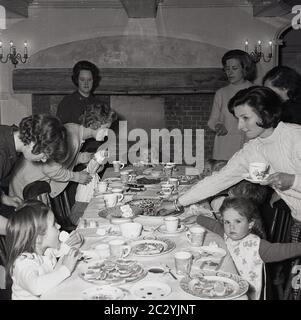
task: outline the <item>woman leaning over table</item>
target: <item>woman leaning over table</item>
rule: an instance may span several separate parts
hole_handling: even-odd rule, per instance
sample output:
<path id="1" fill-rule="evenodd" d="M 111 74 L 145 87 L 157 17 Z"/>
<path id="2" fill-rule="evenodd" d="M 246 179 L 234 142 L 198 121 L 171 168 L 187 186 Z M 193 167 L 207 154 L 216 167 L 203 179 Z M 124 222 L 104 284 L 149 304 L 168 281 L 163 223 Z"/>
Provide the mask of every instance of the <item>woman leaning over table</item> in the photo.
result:
<path id="1" fill-rule="evenodd" d="M 248 174 L 248 170 L 250 162 L 266 162 L 270 167 L 269 176 L 264 184 L 270 185 L 289 206 L 293 217 L 297 221 L 301 221 L 301 125 L 285 123 L 280 121 L 280 116 L 281 100 L 277 94 L 269 88 L 260 86 L 255 86 L 240 91 L 229 101 L 229 111 L 233 113 L 238 119 L 238 128 L 245 132 L 250 141 L 244 145 L 244 147 L 233 156 L 222 170 L 210 176 L 205 178 L 186 192 L 173 202 L 165 202 L 157 209 L 163 215 L 168 214 L 176 209 L 200 201 L 216 194 L 232 186 L 242 180 L 244 174 Z"/>

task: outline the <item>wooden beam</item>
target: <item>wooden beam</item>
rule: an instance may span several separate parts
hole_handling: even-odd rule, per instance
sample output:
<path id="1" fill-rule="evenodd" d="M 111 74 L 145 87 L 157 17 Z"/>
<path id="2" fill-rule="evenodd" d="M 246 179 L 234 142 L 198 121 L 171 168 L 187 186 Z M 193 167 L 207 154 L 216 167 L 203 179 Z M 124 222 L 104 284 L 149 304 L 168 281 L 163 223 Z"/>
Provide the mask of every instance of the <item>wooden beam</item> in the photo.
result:
<path id="1" fill-rule="evenodd" d="M 157 14 L 157 9 L 159 1 L 160 0 L 120 0 L 129 18 L 155 18 Z"/>
<path id="2" fill-rule="evenodd" d="M 11 12 L 19 15 L 23 17 L 28 17 L 28 8 L 29 4 L 34 0 L 0 0 L 0 5 L 1 5 L 9 12 Z"/>
<path id="3" fill-rule="evenodd" d="M 197 93 L 213 93 L 218 89 L 227 83 L 224 73 L 221 68 L 118 68 L 101 68 L 100 71 L 102 78 L 98 87 L 95 92 L 99 94 L 174 94 Z M 65 94 L 73 92 L 75 87 L 71 80 L 72 69 L 62 69 L 17 69 L 13 71 L 13 89 L 15 93 Z"/>

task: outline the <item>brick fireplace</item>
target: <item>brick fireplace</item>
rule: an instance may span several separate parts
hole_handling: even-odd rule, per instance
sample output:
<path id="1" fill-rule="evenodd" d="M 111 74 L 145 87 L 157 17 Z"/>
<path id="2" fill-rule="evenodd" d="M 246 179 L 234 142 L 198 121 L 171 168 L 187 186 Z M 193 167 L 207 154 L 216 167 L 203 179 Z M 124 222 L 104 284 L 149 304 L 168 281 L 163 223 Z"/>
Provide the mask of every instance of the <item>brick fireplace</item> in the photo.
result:
<path id="1" fill-rule="evenodd" d="M 207 126 L 215 91 L 226 83 L 222 70 L 216 68 L 190 69 L 128 69 L 124 68 L 120 69 L 115 68 L 99 70 L 103 76 L 100 85 L 95 93 L 99 99 L 115 108 L 121 120 L 128 120 L 130 128 L 139 127 L 144 127 L 160 129 L 165 127 L 169 130 L 176 128 L 181 130 L 190 129 L 195 133 L 195 129 L 204 129 L 204 158 L 211 158 L 214 138 L 214 134 Z M 44 112 L 55 114 L 57 106 L 63 97 L 75 89 L 70 80 L 71 69 L 25 69 L 14 71 L 13 84 L 15 92 L 32 92 L 32 113 L 38 113 Z M 173 145 L 171 140 L 171 160 L 173 160 Z M 195 150 L 195 139 L 193 139 L 193 154 Z M 140 123 L 134 118 L 140 116 Z M 154 106 L 152 109 L 152 101 L 154 101 Z M 157 103 L 161 104 L 160 108 Z"/>

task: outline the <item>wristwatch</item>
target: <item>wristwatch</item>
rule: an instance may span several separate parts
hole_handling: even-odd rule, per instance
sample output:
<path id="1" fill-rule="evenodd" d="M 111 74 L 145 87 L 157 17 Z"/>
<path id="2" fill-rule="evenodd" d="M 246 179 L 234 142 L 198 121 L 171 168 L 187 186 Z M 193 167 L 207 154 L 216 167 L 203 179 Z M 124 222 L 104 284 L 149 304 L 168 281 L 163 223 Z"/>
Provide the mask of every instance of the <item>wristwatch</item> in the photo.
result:
<path id="1" fill-rule="evenodd" d="M 180 205 L 178 201 L 178 198 L 174 200 L 174 206 L 177 212 L 178 211 L 179 212 L 183 210 L 184 208 L 184 206 Z"/>

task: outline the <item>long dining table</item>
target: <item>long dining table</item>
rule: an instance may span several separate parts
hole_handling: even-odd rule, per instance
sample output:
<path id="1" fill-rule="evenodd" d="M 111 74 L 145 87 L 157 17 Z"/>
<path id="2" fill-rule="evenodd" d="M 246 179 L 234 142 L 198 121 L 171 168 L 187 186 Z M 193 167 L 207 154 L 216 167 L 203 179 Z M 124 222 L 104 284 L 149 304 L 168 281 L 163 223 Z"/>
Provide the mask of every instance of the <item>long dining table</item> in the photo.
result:
<path id="1" fill-rule="evenodd" d="M 125 258 L 137 261 L 146 270 L 145 275 L 141 280 L 130 282 L 125 281 L 114 285 L 122 289 L 125 293 L 122 300 L 143 300 L 143 298 L 135 293 L 132 289 L 140 283 L 153 283 L 164 284 L 170 289 L 161 299 L 168 300 L 201 300 L 198 296 L 188 293 L 181 288 L 180 280 L 185 276 L 176 274 L 174 254 L 179 251 L 187 251 L 193 254 L 198 251 L 199 247 L 193 247 L 187 238 L 187 232 L 194 224 L 187 225 L 183 231 L 173 234 L 168 234 L 160 232 L 160 227 L 163 223 L 163 217 L 157 216 L 137 216 L 133 220 L 142 224 L 143 228 L 142 233 L 139 239 L 168 239 L 169 243 L 173 244 L 171 248 L 168 252 L 154 255 L 155 256 L 138 256 L 131 253 Z M 94 196 L 87 205 L 83 215 L 77 228 L 78 232 L 82 234 L 84 238 L 84 242 L 81 248 L 83 252 L 92 252 L 98 244 L 106 244 L 113 239 L 124 239 L 129 246 L 134 240 L 127 239 L 117 232 L 103 234 L 98 232 L 99 228 L 103 226 L 114 226 L 114 230 L 118 229 L 118 225 L 112 225 L 110 220 L 99 216 L 99 212 L 105 208 L 104 198 L 99 194 Z M 40 299 L 51 300 L 80 300 L 84 298 L 83 294 L 86 290 L 90 290 L 99 285 L 83 279 L 80 274 L 85 262 L 81 260 L 78 264 L 72 275 L 56 287 L 43 294 Z M 227 249 L 223 238 L 218 235 L 207 230 L 205 236 L 203 245 L 206 246 L 213 243 L 226 251 L 226 255 L 220 260 L 219 271 L 237 275 L 237 271 Z M 134 198 L 155 198 L 158 194 L 158 189 L 154 188 L 137 193 L 124 194 L 124 203 Z M 105 173 L 102 179 L 118 178 L 119 174 L 114 172 L 112 168 L 108 168 Z M 192 265 L 191 274 L 196 273 L 201 270 L 199 264 L 193 263 Z M 147 272 L 150 269 L 159 267 L 166 271 L 162 273 Z M 248 300 L 247 295 L 245 293 L 233 298 L 239 300 Z M 187 213 L 187 207 L 184 212 L 179 218 Z"/>

